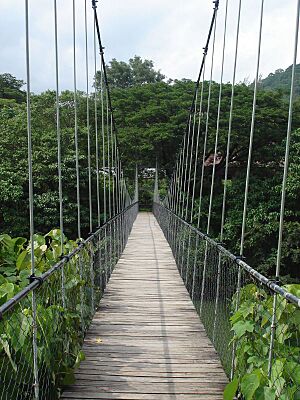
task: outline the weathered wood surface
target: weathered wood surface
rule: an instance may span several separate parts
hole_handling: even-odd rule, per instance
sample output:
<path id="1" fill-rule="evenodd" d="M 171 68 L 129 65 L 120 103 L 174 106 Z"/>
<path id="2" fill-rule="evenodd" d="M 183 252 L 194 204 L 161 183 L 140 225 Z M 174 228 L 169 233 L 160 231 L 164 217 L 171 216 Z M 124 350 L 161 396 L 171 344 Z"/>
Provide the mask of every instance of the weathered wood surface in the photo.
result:
<path id="1" fill-rule="evenodd" d="M 204 330 L 178 272 L 171 250 L 157 222 L 151 213 L 139 213 L 125 250 L 115 269 L 99 308 L 95 316 L 85 340 L 84 347 L 86 358 L 76 374 L 76 383 L 64 391 L 63 399 L 147 399 L 151 400 L 168 399 L 190 399 L 221 400 L 224 387 L 227 381 L 217 355 Z"/>

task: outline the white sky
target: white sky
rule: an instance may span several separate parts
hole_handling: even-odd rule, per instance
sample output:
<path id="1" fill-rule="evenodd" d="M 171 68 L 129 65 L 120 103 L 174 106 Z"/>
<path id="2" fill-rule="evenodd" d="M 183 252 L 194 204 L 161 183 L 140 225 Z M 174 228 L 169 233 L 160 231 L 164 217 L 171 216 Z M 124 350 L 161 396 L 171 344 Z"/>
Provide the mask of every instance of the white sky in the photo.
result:
<path id="1" fill-rule="evenodd" d="M 154 61 L 156 68 L 161 70 L 167 77 L 196 79 L 202 56 L 202 49 L 205 43 L 213 7 L 211 0 L 99 0 L 98 5 L 103 43 L 106 48 L 105 57 L 107 62 L 112 58 L 126 61 L 136 54 Z M 261 73 L 264 77 L 278 68 L 285 68 L 291 65 L 295 26 L 296 0 L 265 0 L 265 6 L 261 64 Z M 29 0 L 30 8 L 31 62 L 32 91 L 39 92 L 55 86 L 54 59 L 53 0 Z M 8 72 L 25 81 L 25 51 L 24 0 L 0 0 L 0 73 Z M 238 81 L 246 78 L 253 79 L 255 70 L 259 16 L 261 0 L 242 0 L 242 13 L 238 68 Z M 72 0 L 58 0 L 59 29 L 60 81 L 62 89 L 72 89 L 73 76 L 72 23 Z M 77 14 L 77 64 L 79 89 L 85 89 L 84 8 L 84 0 L 76 0 Z M 238 0 L 229 0 L 228 29 L 224 81 L 231 80 L 232 73 Z M 221 50 L 224 20 L 225 0 L 220 0 L 220 9 L 218 17 L 217 39 L 214 78 L 218 81 L 220 74 Z M 90 24 L 89 35 L 90 61 L 90 79 L 93 73 L 93 25 L 91 1 L 87 0 Z"/>

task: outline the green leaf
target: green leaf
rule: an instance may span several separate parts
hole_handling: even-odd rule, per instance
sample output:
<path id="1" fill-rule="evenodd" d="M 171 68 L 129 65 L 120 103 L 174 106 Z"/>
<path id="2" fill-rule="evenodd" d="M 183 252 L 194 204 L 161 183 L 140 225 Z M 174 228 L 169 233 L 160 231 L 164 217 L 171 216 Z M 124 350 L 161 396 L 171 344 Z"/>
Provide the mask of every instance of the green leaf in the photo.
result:
<path id="1" fill-rule="evenodd" d="M 238 387 L 239 382 L 238 378 L 234 378 L 231 382 L 227 384 L 224 391 L 223 398 L 225 400 L 233 400 L 236 394 Z"/>
<path id="2" fill-rule="evenodd" d="M 77 369 L 79 366 L 81 362 L 85 360 L 85 355 L 83 351 L 81 350 L 80 350 L 77 355 L 75 364 L 74 365 L 74 369 Z"/>
<path id="3" fill-rule="evenodd" d="M 279 383 L 280 382 L 279 379 L 282 375 L 284 367 L 284 363 L 280 360 L 275 360 L 274 364 L 272 366 L 270 382 L 271 382 L 271 386 L 276 388 L 276 392 L 278 392 L 279 389 L 279 394 L 281 391 L 281 387 Z"/>
<path id="4" fill-rule="evenodd" d="M 68 369 L 64 376 L 63 383 L 64 387 L 65 386 L 71 385 L 75 383 L 75 377 L 74 370 L 72 369 Z"/>
<path id="5" fill-rule="evenodd" d="M 255 400 L 276 400 L 276 397 L 275 390 L 269 387 L 264 387 L 260 386 L 255 393 Z"/>
<path id="6" fill-rule="evenodd" d="M 19 271 L 27 268 L 30 264 L 30 256 L 27 251 L 28 250 L 23 250 L 19 255 L 17 259 L 16 266 Z"/>
<path id="7" fill-rule="evenodd" d="M 265 387 L 264 390 L 264 400 L 275 400 L 276 398 L 275 390 L 273 388 Z"/>
<path id="8" fill-rule="evenodd" d="M 244 395 L 246 400 L 252 400 L 254 395 L 256 391 L 260 385 L 261 377 L 261 371 L 257 370 L 253 372 L 254 373 L 244 375 L 241 382 L 241 391 L 243 395 Z"/>
<path id="9" fill-rule="evenodd" d="M 241 338 L 246 332 L 248 332 L 252 333 L 254 330 L 254 326 L 253 322 L 249 321 L 240 321 L 235 324 L 234 324 L 232 329 L 233 329 L 237 338 Z"/>
<path id="10" fill-rule="evenodd" d="M 0 297 L 3 297 L 7 295 L 7 298 L 9 298 L 13 297 L 14 289 L 14 284 L 12 283 L 7 283 L 9 282 L 2 284 L 0 287 Z"/>

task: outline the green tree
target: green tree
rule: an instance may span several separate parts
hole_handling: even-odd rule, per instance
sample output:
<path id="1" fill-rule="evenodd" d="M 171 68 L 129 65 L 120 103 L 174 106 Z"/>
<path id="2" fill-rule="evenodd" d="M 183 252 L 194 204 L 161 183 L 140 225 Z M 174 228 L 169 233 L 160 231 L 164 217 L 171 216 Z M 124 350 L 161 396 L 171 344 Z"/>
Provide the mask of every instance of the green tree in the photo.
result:
<path id="1" fill-rule="evenodd" d="M 24 85 L 25 83 L 21 80 L 16 79 L 14 76 L 8 73 L 3 73 L 5 74 L 0 74 L 0 106 L 6 104 L 13 102 L 21 103 L 25 101 L 26 97 L 26 93 L 22 90 L 21 89 Z"/>
<path id="2" fill-rule="evenodd" d="M 117 61 L 116 59 L 112 59 L 107 67 L 107 74 L 109 82 L 111 87 L 125 88 L 159 82 L 161 82 L 166 78 L 161 72 L 154 69 L 154 65 L 153 61 L 145 59 L 145 60 L 138 56 L 134 56 L 134 58 L 131 58 L 128 63 L 121 61 Z M 96 86 L 100 89 L 100 72 L 98 71 L 96 75 Z"/>

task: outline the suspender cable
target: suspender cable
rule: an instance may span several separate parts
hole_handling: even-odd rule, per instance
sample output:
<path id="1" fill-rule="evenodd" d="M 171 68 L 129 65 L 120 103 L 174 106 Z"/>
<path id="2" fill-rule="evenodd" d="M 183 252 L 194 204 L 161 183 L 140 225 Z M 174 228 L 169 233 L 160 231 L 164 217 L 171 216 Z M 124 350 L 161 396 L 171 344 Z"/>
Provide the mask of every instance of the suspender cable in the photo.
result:
<path id="1" fill-rule="evenodd" d="M 178 154 L 176 163 L 175 176 L 176 178 L 174 184 L 175 187 L 174 192 L 174 213 L 178 215 L 178 210 L 179 192 L 180 173 L 181 168 L 182 156 L 182 148 Z"/>
<path id="2" fill-rule="evenodd" d="M 185 215 L 185 220 L 187 220 L 188 213 L 189 197 L 190 182 L 193 160 L 194 141 L 195 137 L 196 114 L 197 108 L 198 96 L 199 92 L 199 88 L 198 86 L 196 93 L 194 110 L 193 115 L 193 119 L 192 136 L 191 141 L 190 152 L 189 157 L 190 155 L 189 166 L 189 170 L 187 184 L 186 190 L 187 190 L 186 206 Z"/>
<path id="3" fill-rule="evenodd" d="M 198 97 L 199 87 L 197 87 L 194 105 L 193 116 L 192 130 L 191 139 L 190 151 L 187 151 L 187 158 L 189 154 L 189 158 L 190 156 L 189 164 L 189 168 L 188 167 L 188 160 L 186 160 L 185 180 L 186 186 L 185 190 L 186 192 L 186 201 L 187 202 L 183 201 L 183 213 L 184 211 L 184 205 L 185 207 L 185 213 L 184 218 L 182 214 L 182 216 L 186 221 L 187 219 L 188 213 L 189 195 L 190 185 L 191 171 L 193 159 L 193 155 L 194 141 L 195 133 L 196 113 Z M 186 241 L 184 239 L 182 249 L 182 255 L 180 267 L 181 275 L 183 270 L 184 265 L 184 261 L 186 257 L 185 254 Z M 188 238 L 188 258 L 189 256 L 189 248 L 191 239 L 191 235 L 189 231 Z M 186 183 L 186 179 L 187 171 L 189 169 L 188 177 L 187 181 Z M 188 271 L 188 267 L 187 270 L 185 271 Z M 192 113 L 191 116 L 192 118 Z M 189 143 L 188 146 L 189 148 Z"/>
<path id="4" fill-rule="evenodd" d="M 94 11 L 94 15 L 96 26 L 96 31 L 99 45 L 100 49 L 100 53 L 103 67 L 103 74 L 105 83 L 107 90 L 108 98 L 109 108 L 113 114 L 113 111 L 110 93 L 108 80 L 107 75 L 106 66 L 104 56 L 104 49 L 102 45 L 101 37 L 100 33 L 99 22 L 97 12 L 97 0 L 92 0 L 92 7 Z M 113 117 L 113 121 L 114 131 L 117 133 L 115 122 Z"/>
<path id="5" fill-rule="evenodd" d="M 257 60 L 255 82 L 253 100 L 253 104 L 251 126 L 249 142 L 249 149 L 248 154 L 247 167 L 245 187 L 244 204 L 243 211 L 242 226 L 240 246 L 240 255 L 243 256 L 244 250 L 244 244 L 246 224 L 247 208 L 248 201 L 249 185 L 251 165 L 253 144 L 254 131 L 255 127 L 256 109 L 257 94 L 259 77 L 260 58 L 261 50 L 261 43 L 263 22 L 264 0 L 261 0 L 260 25 L 259 30 L 258 45 Z"/>
<path id="6" fill-rule="evenodd" d="M 59 200 L 59 217 L 60 233 L 61 255 L 65 254 L 64 253 L 64 235 L 63 212 L 63 204 L 62 181 L 62 174 L 61 151 L 61 140 L 60 117 L 59 92 L 59 76 L 58 53 L 58 42 L 57 19 L 57 2 L 58 1 L 54 0 L 54 17 L 55 49 L 55 64 L 56 86 L 56 119 L 57 141 L 57 156 L 58 178 Z M 61 270 L 62 300 L 62 304 L 65 308 L 65 288 L 64 281 L 65 283 L 64 271 L 64 267 Z"/>
<path id="7" fill-rule="evenodd" d="M 102 160 L 103 180 L 103 204 L 104 218 L 104 222 L 106 222 L 107 218 L 106 197 L 106 162 L 105 141 L 105 136 L 104 115 L 104 98 L 103 93 L 104 89 L 103 84 L 103 66 L 101 61 L 101 69 L 100 73 L 101 85 L 101 122 L 102 128 L 101 126 L 102 142 Z"/>
<path id="8" fill-rule="evenodd" d="M 231 138 L 232 127 L 233 115 L 234 98 L 235 90 L 236 74 L 237 66 L 238 50 L 239 42 L 240 23 L 241 13 L 241 0 L 239 0 L 238 13 L 237 25 L 236 32 L 235 51 L 233 73 L 231 99 L 229 119 L 227 140 L 226 159 L 224 177 L 223 199 L 222 206 L 221 224 L 220 233 L 220 241 L 223 242 L 224 229 L 225 219 L 226 206 L 227 192 L 227 186 L 229 163 L 230 152 Z"/>
<path id="9" fill-rule="evenodd" d="M 98 227 L 100 226 L 101 222 L 101 217 L 100 219 L 101 214 L 100 201 L 100 193 L 99 170 L 99 149 L 98 126 L 98 108 L 97 87 L 96 83 L 97 67 L 97 62 L 96 39 L 96 29 L 95 20 L 94 23 L 94 95 L 95 129 L 95 143 L 96 145 L 95 149 L 96 167 L 96 174 L 97 178 L 96 183 L 97 210 L 97 223 Z"/>
<path id="10" fill-rule="evenodd" d="M 118 194 L 118 212 L 121 212 L 121 205 L 120 198 L 121 200 L 120 194 L 121 190 L 120 185 L 120 158 L 118 149 L 116 141 L 115 143 L 117 156 L 117 176 Z"/>
<path id="11" fill-rule="evenodd" d="M 203 151 L 202 161 L 201 176 L 200 187 L 198 212 L 197 227 L 199 230 L 200 224 L 201 212 L 202 200 L 203 190 L 204 176 L 204 172 L 206 153 L 208 134 L 210 105 L 211 101 L 211 96 L 212 80 L 214 64 L 215 42 L 216 36 L 217 16 L 216 14 L 215 21 L 213 37 L 213 42 L 211 59 L 210 78 L 208 94 L 207 107 L 206 114 L 206 125 L 204 138 Z"/>
<path id="12" fill-rule="evenodd" d="M 221 72 L 220 81 L 219 96 L 218 103 L 217 120 L 217 124 L 215 138 L 214 157 L 213 161 L 213 165 L 211 181 L 211 185 L 208 216 L 207 229 L 207 235 L 211 234 L 210 233 L 210 229 L 212 209 L 213 202 L 214 186 L 215 174 L 217 154 L 219 141 L 220 116 L 221 114 L 221 102 L 222 98 L 223 80 L 224 69 L 225 53 L 226 42 L 227 26 L 228 4 L 228 0 L 226 0 L 225 11 L 224 25 L 223 42 L 222 53 Z"/>
<path id="13" fill-rule="evenodd" d="M 288 122 L 287 126 L 286 143 L 284 166 L 282 185 L 281 203 L 280 212 L 277 255 L 276 266 L 276 279 L 278 282 L 280 278 L 281 258 L 283 236 L 284 222 L 285 206 L 287 183 L 289 164 L 289 156 L 290 150 L 291 134 L 293 111 L 295 84 L 295 73 L 297 60 L 298 46 L 299 27 L 300 5 L 300 0 L 298 0 L 297 3 L 296 22 L 294 44 L 293 62 L 291 79 L 291 83 L 289 105 Z M 269 377 L 271 377 L 272 370 L 273 352 L 276 329 L 276 317 L 277 299 L 277 295 L 274 293 L 271 332 L 271 337 L 269 353 L 268 372 Z"/>
<path id="14" fill-rule="evenodd" d="M 109 106 L 108 95 L 108 88 L 106 86 L 106 121 L 107 141 L 106 139 L 107 145 L 107 159 L 108 179 L 108 198 L 109 218 L 111 218 L 112 217 L 111 212 L 111 174 L 110 155 L 110 122 L 111 122 Z"/>
<path id="15" fill-rule="evenodd" d="M 213 73 L 214 57 L 215 48 L 216 30 L 217 21 L 218 3 L 216 5 L 214 12 L 214 20 L 213 18 L 214 25 L 210 28 L 213 28 L 213 41 L 211 59 L 210 78 L 208 92 L 206 115 L 206 121 L 204 138 L 203 147 L 203 151 L 201 169 L 200 187 L 199 194 L 198 216 L 197 219 L 197 228 L 200 229 L 200 222 L 202 202 L 202 198 L 204 177 L 204 169 L 206 153 L 208 134 L 208 126 L 210 105 L 211 97 L 212 77 Z M 194 299 L 195 291 L 196 274 L 197 262 L 197 254 L 199 241 L 197 238 L 196 245 L 196 249 L 194 259 L 193 270 L 192 293 L 192 299 Z M 208 46 L 204 48 L 205 60 L 207 55 L 208 50 Z M 204 61 L 203 64 L 204 67 Z"/>
<path id="16" fill-rule="evenodd" d="M 241 0 L 239 0 L 238 12 L 236 33 L 234 62 L 232 83 L 231 98 L 230 109 L 227 138 L 226 157 L 224 177 L 223 197 L 222 204 L 221 222 L 220 231 L 220 241 L 222 244 L 224 234 L 225 214 L 226 210 L 227 188 L 228 174 L 230 151 L 232 126 L 233 114 L 234 98 L 236 77 L 237 61 L 238 54 L 239 36 L 240 28 L 241 6 Z M 222 257 L 220 253 L 218 258 L 217 279 L 217 284 L 215 306 L 215 310 L 213 332 L 213 343 L 215 343 L 216 332 L 217 324 L 217 320 L 219 300 L 220 288 L 221 271 Z"/>
<path id="17" fill-rule="evenodd" d="M 31 116 L 31 88 L 30 65 L 30 57 L 29 34 L 29 9 L 28 0 L 25 0 L 25 19 L 26 41 L 26 59 L 27 97 L 27 125 L 28 147 L 28 168 L 29 190 L 29 209 L 30 231 L 31 253 L 31 274 L 34 278 L 35 272 L 34 243 L 34 216 L 33 193 L 33 182 L 32 159 L 32 139 Z M 36 295 L 34 290 L 32 293 L 32 309 L 33 313 L 32 318 L 32 328 L 33 326 L 32 334 L 33 363 L 34 371 L 34 392 L 35 400 L 39 400 L 39 382 L 37 350 L 37 327 L 36 304 Z"/>
<path id="18" fill-rule="evenodd" d="M 181 204 L 182 194 L 183 174 L 185 158 L 184 157 L 186 147 L 186 143 L 187 135 L 190 132 L 186 132 L 184 136 L 183 142 L 183 146 L 182 150 L 180 154 L 180 162 L 179 179 L 178 183 L 177 204 L 177 208 L 176 212 L 180 217 L 182 210 Z M 175 252 L 175 258 L 177 261 L 177 256 L 180 252 L 181 245 L 182 245 L 181 241 L 177 244 Z M 190 125 L 191 114 L 189 117 L 189 127 Z"/>
<path id="19" fill-rule="evenodd" d="M 114 150 L 114 135 L 113 128 L 112 113 L 110 117 L 111 119 L 110 127 L 111 129 L 111 133 L 110 137 L 111 139 L 111 167 L 112 185 L 112 214 L 114 217 L 115 213 L 115 181 L 114 176 L 115 166 L 114 161 L 115 163 Z"/>
<path id="20" fill-rule="evenodd" d="M 213 1 L 214 5 L 214 10 L 213 15 L 210 26 L 206 44 L 205 45 L 204 49 L 204 53 L 205 55 L 208 51 L 209 43 L 210 43 L 211 37 L 215 23 L 216 23 L 217 16 L 219 5 L 219 0 L 215 0 Z M 199 87 L 203 70 L 205 62 L 205 57 L 203 57 L 198 77 L 196 84 L 193 101 L 191 107 L 190 112 L 191 114 L 194 108 L 194 104 L 196 100 L 196 96 L 197 90 Z"/>
<path id="21" fill-rule="evenodd" d="M 210 26 L 206 44 L 204 50 L 205 57 L 203 55 L 199 73 L 195 88 L 194 95 L 190 111 L 186 132 L 184 136 L 183 143 L 183 147 L 180 159 L 181 167 L 181 172 L 179 175 L 179 191 L 180 193 L 178 201 L 178 208 L 177 212 L 180 217 L 183 218 L 184 208 L 185 202 L 184 195 L 184 191 L 186 182 L 187 166 L 187 162 L 191 129 L 192 116 L 195 112 L 195 106 L 197 103 L 199 88 L 201 78 L 205 63 L 206 54 L 207 52 L 213 30 L 214 32 L 214 44 L 215 42 L 215 30 L 219 1 L 217 0 L 213 2 L 215 3 L 214 11 Z M 177 260 L 177 256 L 180 252 L 182 243 L 180 241 L 179 247 L 176 251 L 175 257 Z M 185 206 L 188 207 L 188 199 Z M 194 133 L 194 125 L 193 127 L 193 135 Z M 187 209 L 186 211 L 186 219 L 187 217 Z M 184 172 L 184 179 L 183 176 L 183 170 Z M 191 153 L 192 155 L 193 148 Z M 185 153 L 187 154 L 185 157 Z M 214 48 L 213 51 L 214 54 Z M 194 120 L 195 123 L 195 117 Z M 181 270 L 182 273 L 182 267 Z"/>
<path id="22" fill-rule="evenodd" d="M 175 207 L 176 192 L 177 174 L 178 160 L 177 160 L 174 172 L 173 173 L 171 187 L 171 201 L 170 208 L 174 213 Z"/>
<path id="23" fill-rule="evenodd" d="M 171 181 L 171 182 L 169 186 L 169 209 L 173 211 L 174 209 L 174 203 L 175 193 L 174 188 L 175 190 L 176 174 L 176 166 L 175 169 L 172 174 Z M 177 167 L 177 162 L 176 165 Z"/>
<path id="24" fill-rule="evenodd" d="M 188 147 L 189 138 L 191 125 L 191 113 L 189 116 L 188 129 L 185 134 L 183 143 L 183 147 L 181 157 L 181 169 L 179 185 L 179 202 L 178 207 L 179 205 L 178 214 L 180 216 L 182 216 L 183 209 L 184 189 L 185 182 L 184 179 L 184 172 L 186 168 L 186 157 L 185 155 L 187 151 Z"/>
<path id="25" fill-rule="evenodd" d="M 182 192 L 183 196 L 182 199 L 181 216 L 183 219 L 184 215 L 184 210 L 186 202 L 185 199 L 185 193 L 187 197 L 188 195 L 187 184 L 187 180 L 188 162 L 190 146 L 190 142 L 192 139 L 193 132 L 192 125 L 192 120 L 194 120 L 193 116 L 195 111 L 195 110 L 192 111 L 194 112 L 190 114 L 189 122 L 189 126 L 187 138 L 186 152 L 184 155 L 184 175 L 182 188 Z M 198 94 L 198 90 L 197 88 L 196 99 L 197 99 Z M 197 102 L 193 103 L 196 104 L 196 103 Z"/>
<path id="26" fill-rule="evenodd" d="M 200 126 L 198 125 L 197 133 L 195 154 L 194 171 L 194 177 L 192 193 L 192 200 L 190 216 L 190 223 L 192 223 L 195 189 L 196 172 L 197 168 L 198 154 L 199 137 L 200 131 Z M 189 231 L 188 240 L 187 256 L 186 257 L 183 250 L 181 265 L 181 271 L 183 271 L 184 266 L 184 262 L 186 262 L 186 266 L 185 283 L 187 285 L 189 270 L 190 249 L 191 243 L 191 231 Z M 191 158 L 190 162 L 188 182 L 190 182 L 192 169 L 193 157 L 194 144 L 195 130 L 196 121 L 197 107 L 198 94 L 197 93 L 195 104 L 194 118 L 193 125 L 193 131 L 191 148 L 190 157 Z M 201 115 L 203 96 L 203 87 L 204 81 L 202 83 L 200 98 L 199 113 L 198 123 L 201 124 Z M 187 198 L 186 211 L 185 216 L 185 220 L 188 221 L 189 201 L 189 197 Z M 205 71 L 205 53 L 204 56 L 203 75 Z M 189 196 L 189 186 L 188 188 L 188 196 Z M 204 79 L 204 74 L 202 78 Z"/>
<path id="27" fill-rule="evenodd" d="M 225 20 L 224 31 L 224 36 L 222 57 L 221 78 L 219 93 L 218 109 L 217 120 L 217 127 L 215 136 L 215 140 L 214 157 L 212 174 L 211 183 L 211 187 L 209 201 L 209 206 L 207 224 L 206 232 L 208 236 L 210 232 L 211 217 L 213 194 L 214 184 L 216 155 L 218 143 L 219 129 L 220 112 L 221 108 L 222 88 L 223 72 L 224 68 L 225 46 L 226 33 L 227 19 L 227 12 L 228 0 L 226 0 Z M 200 311 L 200 315 L 202 315 L 203 302 L 206 277 L 207 262 L 208 252 L 208 242 L 206 242 L 205 245 L 204 262 L 203 266 L 202 283 L 201 292 Z M 214 60 L 214 47 L 213 45 L 212 63 L 210 85 L 211 87 L 212 80 L 212 76 Z M 206 122 L 206 131 L 208 135 L 208 129 L 209 113 L 208 111 Z M 217 22 L 217 18 L 216 21 L 214 35 L 214 43 L 215 45 L 216 30 Z M 203 164 L 205 160 L 205 156 L 203 157 Z M 208 110 L 210 105 L 210 101 L 209 99 Z M 204 177 L 202 174 L 202 179 Z"/>
<path id="28" fill-rule="evenodd" d="M 248 201 L 249 185 L 252 156 L 253 141 L 255 124 L 256 110 L 256 103 L 258 86 L 259 74 L 260 60 L 263 22 L 264 4 L 264 0 L 261 0 L 260 17 L 259 30 L 257 55 L 256 72 L 254 89 L 253 100 L 252 114 L 250 134 L 249 139 L 249 145 L 247 165 L 246 179 L 245 184 L 244 203 L 243 210 L 242 225 L 240 245 L 240 256 L 243 257 L 244 251 L 244 244 L 246 224 L 247 209 Z M 235 311 L 237 311 L 239 306 L 240 295 L 241 281 L 241 268 L 239 265 L 238 273 L 236 294 L 236 298 Z M 236 343 L 234 340 L 232 351 L 231 376 L 233 378 L 235 366 Z"/>
<path id="29" fill-rule="evenodd" d="M 59 220 L 61 236 L 61 253 L 63 256 L 64 250 L 64 245 L 63 234 L 64 230 L 63 221 L 63 204 L 62 181 L 62 174 L 61 151 L 61 140 L 60 117 L 59 92 L 59 76 L 58 53 L 58 42 L 57 19 L 57 2 L 58 1 L 54 0 L 54 18 L 55 40 L 55 64 L 56 86 L 56 119 L 57 141 L 57 153 L 58 175 L 59 202 Z"/>
<path id="30" fill-rule="evenodd" d="M 176 204 L 177 202 L 176 212 L 178 216 L 180 212 L 181 188 L 182 179 L 183 165 L 183 161 L 184 163 L 183 155 L 185 150 L 186 142 L 186 135 L 184 135 L 183 144 L 183 146 L 180 152 L 179 170 L 178 175 L 178 184 L 177 197 Z"/>
<path id="31" fill-rule="evenodd" d="M 96 0 L 92 0 L 92 5 L 94 12 L 94 14 L 96 29 L 97 36 L 100 49 L 102 70 L 103 78 L 105 83 L 107 99 L 108 106 L 108 110 L 109 110 L 112 116 L 111 122 L 113 127 L 113 131 L 115 132 L 115 139 L 117 143 L 117 149 L 118 147 L 118 138 L 117 131 L 114 118 L 110 92 L 105 62 L 103 49 L 100 32 L 99 23 L 97 12 L 97 4 L 96 6 L 97 1 Z M 104 197 L 105 197 L 104 201 L 105 207 L 104 216 L 105 214 L 105 220 L 107 219 L 106 200 L 106 193 L 104 193 Z M 110 185 L 109 187 L 109 200 L 111 200 Z M 109 202 L 110 212 L 111 210 L 111 202 Z M 111 171 L 109 171 L 109 181 L 110 179 L 110 175 Z M 104 131 L 103 129 L 103 133 L 104 135 Z"/>
<path id="32" fill-rule="evenodd" d="M 212 210 L 215 178 L 216 160 L 218 148 L 219 134 L 221 107 L 223 80 L 224 69 L 225 53 L 226 42 L 227 26 L 228 4 L 228 0 L 226 0 L 225 9 L 224 27 L 223 38 L 222 54 L 221 69 L 220 83 L 218 104 L 217 119 L 217 124 L 215 138 L 214 154 L 212 174 L 211 179 L 211 183 L 209 203 L 207 226 L 206 234 L 209 235 L 210 233 L 210 229 Z M 208 255 L 208 242 L 206 242 L 205 248 L 204 263 L 203 267 L 202 288 L 201 293 L 200 316 L 202 313 L 203 302 L 206 276 L 207 263 Z"/>
<path id="33" fill-rule="evenodd" d="M 75 142 L 76 176 L 76 182 L 77 204 L 77 224 L 78 238 L 81 239 L 81 228 L 80 205 L 80 188 L 79 165 L 79 159 L 78 136 L 78 132 L 77 109 L 77 83 L 76 60 L 76 19 L 75 0 L 73 0 L 73 71 L 74 77 L 73 75 L 74 81 L 74 138 Z"/>
<path id="34" fill-rule="evenodd" d="M 85 0 L 85 42 L 86 74 L 86 101 L 87 99 L 86 108 L 86 115 L 87 131 L 88 153 L 88 176 L 89 198 L 89 227 L 91 233 L 93 229 L 92 199 L 92 187 L 91 164 L 91 151 L 90 128 L 90 122 L 89 99 L 89 71 L 88 48 L 88 34 L 87 11 L 87 0 Z"/>
<path id="35" fill-rule="evenodd" d="M 294 54 L 292 71 L 291 82 L 289 105 L 288 123 L 287 127 L 286 144 L 283 179 L 282 184 L 281 206 L 280 211 L 279 233 L 278 238 L 278 245 L 276 267 L 276 277 L 279 278 L 280 276 L 281 259 L 282 245 L 284 222 L 285 204 L 286 196 L 287 182 L 289 163 L 289 155 L 291 138 L 291 134 L 293 111 L 294 98 L 295 86 L 295 74 L 297 58 L 298 43 L 299 25 L 299 12 L 300 4 L 299 0 L 298 0 L 297 5 L 296 20 L 296 24 L 294 44 Z"/>
<path id="36" fill-rule="evenodd" d="M 191 116 L 194 111 L 196 98 L 198 91 L 203 70 L 205 61 L 205 57 L 203 57 L 200 68 L 199 74 L 197 79 L 193 98 L 188 119 L 186 131 L 183 139 L 181 148 L 179 152 L 178 174 L 178 184 L 175 186 L 179 188 L 176 191 L 176 209 L 175 211 L 178 216 L 181 213 L 180 206 L 182 195 L 181 191 L 182 187 L 182 178 L 183 168 L 184 156 L 186 149 L 186 138 L 189 134 L 191 120 Z M 216 18 L 219 5 L 219 0 L 214 0 L 214 9 L 213 16 L 211 22 L 207 39 L 204 49 L 204 53 L 207 53 Z"/>
<path id="37" fill-rule="evenodd" d="M 199 144 L 201 125 L 202 115 L 203 97 L 205 78 L 205 62 L 207 54 L 208 53 L 204 53 L 205 60 L 204 61 L 203 71 L 202 86 L 201 85 L 200 104 L 199 109 L 198 126 L 196 144 L 196 150 L 194 167 L 193 180 L 192 198 L 191 203 L 190 223 L 192 223 L 193 219 L 194 204 L 195 194 L 196 183 L 197 167 L 198 162 Z"/>
<path id="38" fill-rule="evenodd" d="M 117 214 L 119 213 L 118 200 L 118 173 L 117 175 L 118 167 L 118 159 L 116 143 L 116 137 L 115 137 L 113 142 L 114 154 L 114 173 L 115 191 L 115 213 Z"/>
<path id="39" fill-rule="evenodd" d="M 31 116 L 31 88 L 30 65 L 30 58 L 29 35 L 29 19 L 28 0 L 25 0 L 25 9 L 26 17 L 25 15 L 26 29 L 26 67 L 27 89 L 27 125 L 28 147 L 28 167 L 29 189 L 29 208 L 30 230 L 31 252 L 31 273 L 34 274 L 35 272 L 34 245 L 33 247 L 34 239 L 34 216 L 33 193 L 33 182 L 32 159 L 32 139 Z"/>
<path id="40" fill-rule="evenodd" d="M 101 61 L 100 73 L 101 99 L 101 123 L 102 145 L 102 158 L 103 180 L 103 198 L 104 218 L 104 222 L 108 221 L 107 220 L 107 216 L 106 195 L 106 162 L 105 141 L 105 134 L 104 113 L 104 97 L 103 72 L 103 68 L 102 59 Z"/>

